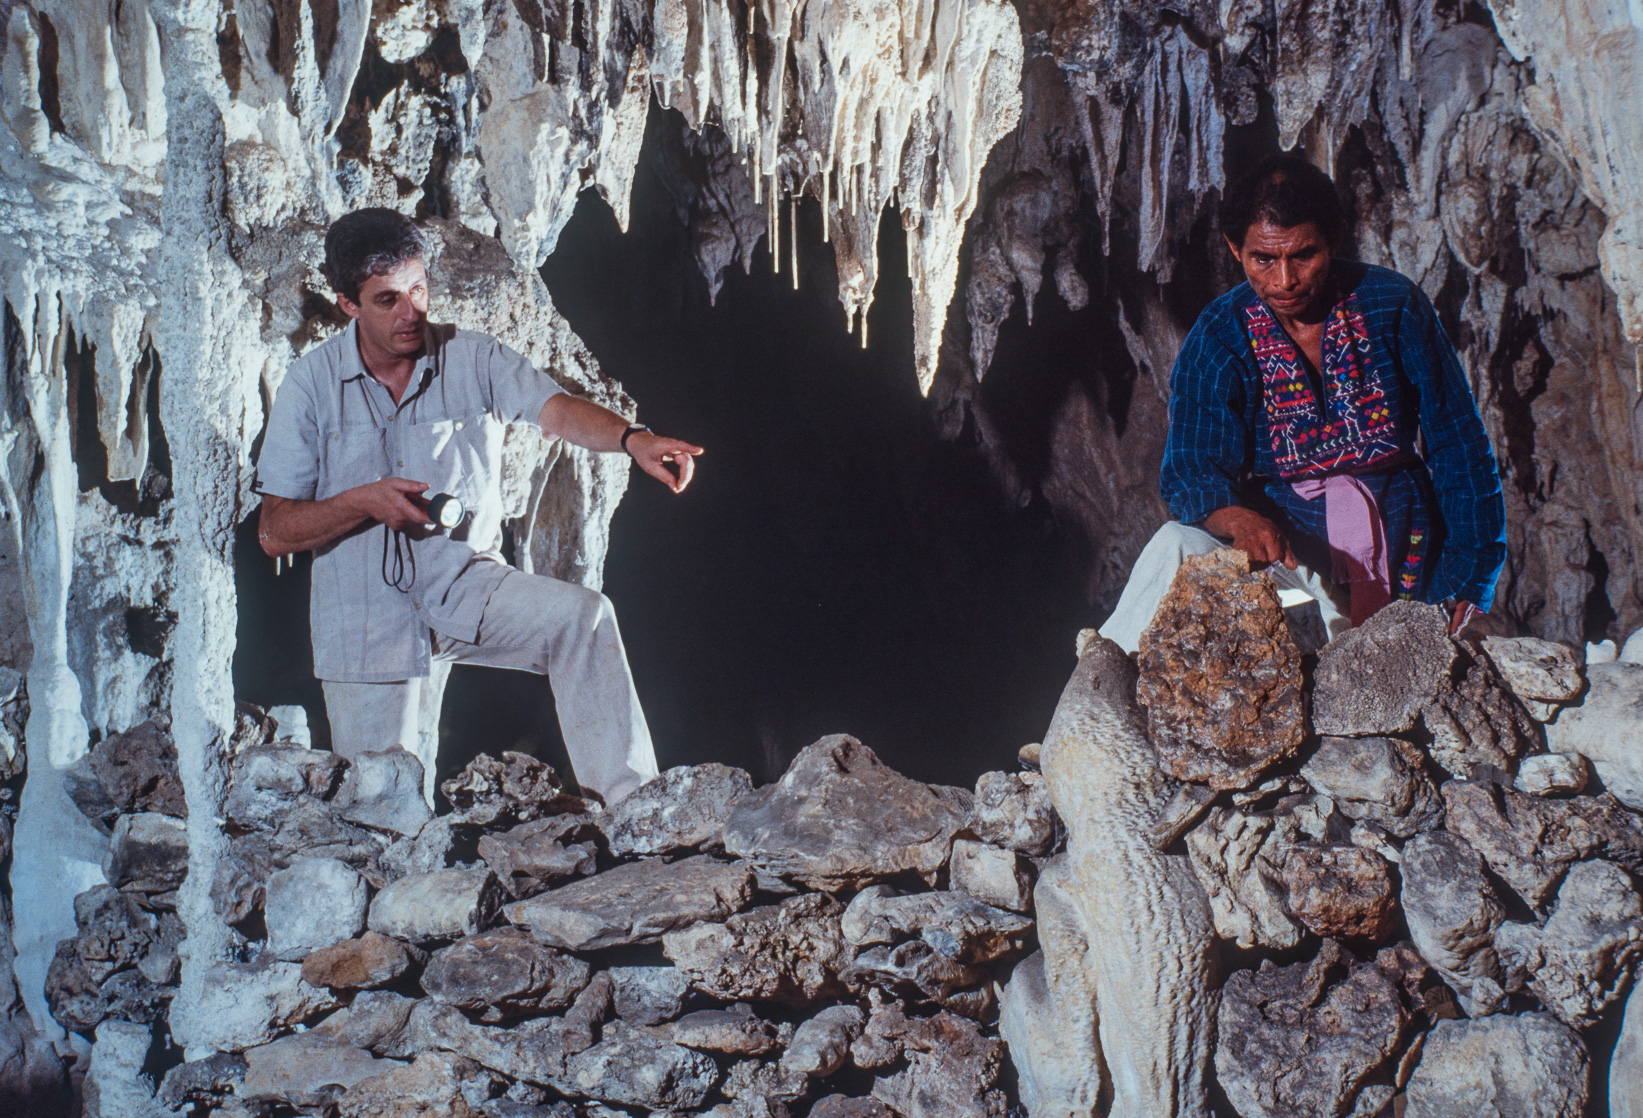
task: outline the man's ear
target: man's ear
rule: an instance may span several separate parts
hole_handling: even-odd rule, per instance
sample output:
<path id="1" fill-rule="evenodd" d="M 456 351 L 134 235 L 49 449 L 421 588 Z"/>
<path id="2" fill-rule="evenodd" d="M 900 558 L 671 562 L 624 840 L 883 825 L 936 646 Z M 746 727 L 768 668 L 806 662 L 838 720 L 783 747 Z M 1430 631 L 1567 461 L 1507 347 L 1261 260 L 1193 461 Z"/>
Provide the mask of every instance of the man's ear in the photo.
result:
<path id="1" fill-rule="evenodd" d="M 1224 238 L 1229 249 L 1234 256 L 1241 262 L 1241 246 L 1232 239 L 1230 235 L 1223 234 Z"/>
<path id="2" fill-rule="evenodd" d="M 338 293 L 336 297 L 337 306 L 349 317 L 355 319 L 360 318 L 361 308 L 359 304 L 345 295 Z"/>

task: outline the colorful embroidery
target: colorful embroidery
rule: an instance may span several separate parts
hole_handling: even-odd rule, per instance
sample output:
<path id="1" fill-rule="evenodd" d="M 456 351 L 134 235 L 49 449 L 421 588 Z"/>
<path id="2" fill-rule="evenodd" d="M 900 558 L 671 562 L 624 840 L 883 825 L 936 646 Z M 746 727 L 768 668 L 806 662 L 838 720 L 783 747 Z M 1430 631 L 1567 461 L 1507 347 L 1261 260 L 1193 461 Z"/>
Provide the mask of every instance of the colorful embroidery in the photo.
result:
<path id="1" fill-rule="evenodd" d="M 1322 338 L 1322 374 L 1328 413 L 1320 407 L 1305 365 L 1291 341 L 1263 303 L 1256 299 L 1246 309 L 1250 342 L 1262 377 L 1269 436 L 1279 476 L 1290 479 L 1348 468 L 1362 468 L 1396 455 L 1400 449 L 1389 401 L 1371 362 L 1369 335 L 1354 294 L 1348 296 L 1331 310 Z"/>

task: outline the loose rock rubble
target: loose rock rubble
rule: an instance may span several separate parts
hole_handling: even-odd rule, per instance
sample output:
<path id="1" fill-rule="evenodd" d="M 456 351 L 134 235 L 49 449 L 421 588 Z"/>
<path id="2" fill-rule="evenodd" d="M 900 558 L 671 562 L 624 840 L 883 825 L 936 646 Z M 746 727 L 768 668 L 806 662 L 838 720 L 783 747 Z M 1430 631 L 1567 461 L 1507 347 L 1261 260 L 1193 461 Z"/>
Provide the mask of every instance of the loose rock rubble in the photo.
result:
<path id="1" fill-rule="evenodd" d="M 482 756 L 442 787 L 451 812 L 429 815 L 415 759 L 385 752 L 351 762 L 273 737 L 272 723 L 249 711 L 229 766 L 224 811 L 230 842 L 210 892 L 237 935 L 238 956 L 212 969 L 204 998 L 231 1050 L 170 1067 L 151 1105 L 222 1115 L 625 1118 L 639 1112 L 724 1118 L 992 1118 L 1101 1113 L 1108 1099 L 1217 1089 L 1240 1118 L 1502 1115 L 1584 1118 L 1594 1038 L 1613 1034 L 1643 954 L 1643 822 L 1632 806 L 1626 755 L 1595 740 L 1637 730 L 1628 664 L 1589 667 L 1562 647 L 1531 640 L 1451 641 L 1435 610 L 1398 603 L 1318 652 L 1312 691 L 1265 582 L 1224 557 L 1187 567 L 1136 668 L 1091 637 L 1046 747 L 1047 775 L 985 773 L 972 793 L 897 775 L 855 738 L 830 736 L 802 751 L 782 780 L 757 789 L 745 772 L 714 764 L 669 770 L 612 808 L 566 793 L 550 768 L 524 755 Z M 60 944 L 47 987 L 59 1022 L 97 1040 L 87 1098 L 124 1098 L 177 988 L 184 825 L 163 724 L 124 734 L 121 755 L 95 749 L 69 782 L 76 804 L 110 839 L 110 882 L 78 898 L 77 936 Z M 1093 819 L 1125 831 L 1123 854 L 1169 887 L 1150 899 L 1089 896 L 1111 838 L 1088 831 Z M 1153 1011 L 1125 1027 L 1126 952 L 1146 952 Z M 1633 1006 L 1612 1061 L 1610 1087 L 1643 1081 Z M 1247 617 L 1209 649 L 1203 613 L 1232 593 Z M 1102 919 L 1122 909 L 1180 922 L 1117 945 L 1136 928 Z M 1075 765 L 1083 733 L 1128 768 Z M 1214 714 L 1243 704 L 1258 712 L 1229 729 Z M 1216 1028 L 1178 1030 L 1217 1007 Z"/>
<path id="2" fill-rule="evenodd" d="M 235 1050 L 176 1065 L 164 1074 L 154 1106 L 202 1105 L 220 1116 L 623 1118 L 634 1111 L 727 1118 L 780 1118 L 793 1114 L 1002 1118 L 1007 1107 L 994 990 L 1032 941 L 1031 891 L 1038 861 L 1057 850 L 1059 826 L 1037 776 L 986 774 L 979 795 L 902 778 L 853 738 L 827 738 L 802 753 L 783 782 L 756 790 L 746 773 L 717 764 L 670 770 L 609 810 L 564 792 L 553 770 L 524 755 L 482 756 L 441 788 L 453 812 L 430 817 L 414 757 L 371 753 L 356 763 L 269 737 L 260 722 L 230 761 L 226 800 L 233 868 L 214 883 L 213 899 L 236 926 L 241 960 L 217 967 L 205 1000 Z M 50 987 L 59 1021 L 88 1036 L 149 1027 L 163 1018 L 177 982 L 175 889 L 187 867 L 180 849 L 149 842 L 121 880 L 79 898 L 79 936 L 61 944 Z M 159 833 L 182 819 L 163 815 L 164 729 L 134 735 L 152 760 L 86 769 L 77 801 L 117 839 L 163 819 Z M 124 1067 L 112 1046 L 102 1066 Z"/>

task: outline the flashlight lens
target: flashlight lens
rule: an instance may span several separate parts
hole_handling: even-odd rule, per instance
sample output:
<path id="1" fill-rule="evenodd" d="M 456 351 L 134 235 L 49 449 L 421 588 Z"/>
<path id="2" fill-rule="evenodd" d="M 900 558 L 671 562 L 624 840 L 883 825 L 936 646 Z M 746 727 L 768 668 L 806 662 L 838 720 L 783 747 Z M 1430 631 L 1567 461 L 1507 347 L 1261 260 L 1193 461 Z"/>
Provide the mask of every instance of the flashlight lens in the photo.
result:
<path id="1" fill-rule="evenodd" d="M 450 494 L 439 494 L 430 503 L 430 511 L 436 524 L 441 528 L 450 529 L 459 525 L 463 519 L 465 511 L 461 502 Z"/>

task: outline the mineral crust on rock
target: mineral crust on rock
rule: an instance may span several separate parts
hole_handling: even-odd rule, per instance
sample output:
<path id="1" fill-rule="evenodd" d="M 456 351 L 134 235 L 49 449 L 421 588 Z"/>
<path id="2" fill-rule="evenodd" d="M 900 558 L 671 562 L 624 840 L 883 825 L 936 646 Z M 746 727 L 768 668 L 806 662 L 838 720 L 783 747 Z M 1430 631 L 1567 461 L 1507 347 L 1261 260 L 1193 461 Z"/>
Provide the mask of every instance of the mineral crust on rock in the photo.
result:
<path id="1" fill-rule="evenodd" d="M 1265 959 L 1257 970 L 1239 970 L 1228 978 L 1221 993 L 1215 1066 L 1217 1078 L 1231 1103 L 1244 1118 L 1299 1118 L 1314 1115 L 1348 1115 L 1364 1083 L 1395 1053 L 1410 1018 L 1397 984 L 1373 963 L 1355 964 L 1334 941 L 1326 939 L 1316 959 L 1279 968 Z"/>
<path id="2" fill-rule="evenodd" d="M 920 783 L 889 769 L 871 750 L 846 734 L 824 738 L 801 751 L 782 779 L 739 799 L 723 832 L 725 849 L 762 870 L 819 889 L 851 889 L 911 871 L 931 880 L 946 863 L 954 834 L 966 823 L 972 805 L 969 791 Z"/>
<path id="3" fill-rule="evenodd" d="M 535 895 L 567 878 L 587 876 L 596 870 L 597 846 L 588 836 L 595 829 L 592 819 L 586 816 L 567 814 L 552 816 L 520 824 L 501 834 L 486 834 L 478 841 L 478 854 L 513 898 L 520 899 Z"/>
<path id="4" fill-rule="evenodd" d="M 1319 655 L 1312 698 L 1312 725 L 1319 734 L 1351 737 L 1403 733 L 1415 728 L 1429 702 L 1449 685 L 1459 652 L 1447 634 L 1441 612 L 1421 603 L 1395 601 L 1358 626 L 1330 643 Z"/>
<path id="5" fill-rule="evenodd" d="M 244 1051 L 247 1067 L 239 1092 L 242 1098 L 283 1102 L 296 1107 L 321 1107 L 357 1082 L 393 1070 L 395 1065 L 374 1057 L 368 1052 L 327 1037 L 306 1033 L 289 1036 Z"/>
<path id="6" fill-rule="evenodd" d="M 339 816 L 344 820 L 397 836 L 415 836 L 433 814 L 423 794 L 424 773 L 421 761 L 407 750 L 396 748 L 382 751 L 367 751 L 353 756 L 335 799 Z"/>
<path id="7" fill-rule="evenodd" d="M 455 822 L 483 826 L 524 822 L 565 812 L 579 812 L 587 807 L 586 802 L 577 797 L 564 794 L 561 781 L 553 768 L 528 755 L 509 751 L 497 756 L 482 753 L 460 772 L 440 785 L 440 791 L 455 809 Z"/>
<path id="8" fill-rule="evenodd" d="M 977 781 L 968 827 L 980 840 L 1030 856 L 1043 856 L 1050 852 L 1056 840 L 1056 820 L 1047 783 L 1041 778 L 1029 780 L 1021 773 L 990 772 L 982 775 Z"/>
<path id="9" fill-rule="evenodd" d="M 484 1098 L 489 1092 L 489 1076 L 477 1063 L 443 1052 L 432 1052 L 418 1055 L 412 1064 L 396 1065 L 383 1073 L 355 1082 L 337 1102 L 338 1118 L 431 1118 L 435 1114 L 453 1118 L 483 1118 L 468 1100 L 469 1093 Z M 464 1091 L 469 1084 L 477 1086 L 479 1091 Z"/>
<path id="10" fill-rule="evenodd" d="M 1409 1082 L 1406 1118 L 1454 1118 L 1459 1115 L 1487 1118 L 1582 1118 L 1588 1095 L 1589 1060 L 1585 1046 L 1575 1032 L 1543 1012 L 1514 1016 L 1498 1015 L 1476 1020 L 1439 1021 L 1425 1040 L 1420 1059 Z"/>
<path id="11" fill-rule="evenodd" d="M 356 870 L 333 858 L 296 858 L 288 868 L 274 872 L 267 880 L 264 913 L 269 951 L 299 961 L 314 951 L 354 937 L 364 929 L 367 909 L 367 885 Z"/>
<path id="12" fill-rule="evenodd" d="M 1510 976 L 1522 976 L 1543 1005 L 1566 1024 L 1579 1028 L 1591 1025 L 1624 990 L 1643 952 L 1643 903 L 1627 873 L 1606 861 L 1591 861 L 1574 866 L 1563 881 L 1546 925 L 1507 923 L 1496 934 L 1496 945 L 1503 966 Z"/>
<path id="13" fill-rule="evenodd" d="M 567 1081 L 578 1093 L 604 1102 L 643 1107 L 652 1110 L 683 1109 L 699 1107 L 718 1079 L 718 1069 L 710 1057 L 616 1021 L 606 1027 L 598 1044 L 572 1056 L 567 1063 Z"/>
<path id="14" fill-rule="evenodd" d="M 1205 783 L 1218 790 L 1246 787 L 1270 766 L 1295 753 L 1305 732 L 1300 657 L 1269 575 L 1250 573 L 1248 555 L 1224 548 L 1206 556 L 1187 556 L 1141 639 L 1136 699 L 1146 711 L 1148 735 L 1162 763 L 1176 778 Z"/>
<path id="15" fill-rule="evenodd" d="M 871 886 L 857 895 L 843 913 L 840 928 L 847 941 L 857 947 L 896 943 L 917 937 L 945 956 L 962 962 L 989 963 L 1019 950 L 1032 924 L 1031 919 L 986 904 L 963 893 L 941 891 L 900 895 L 888 886 Z"/>
<path id="16" fill-rule="evenodd" d="M 1189 863 L 1208 900 L 1217 935 L 1245 947 L 1259 945 L 1283 949 L 1298 945 L 1303 929 L 1287 906 L 1283 881 L 1284 866 L 1289 850 L 1302 841 L 1325 841 L 1330 802 L 1313 797 L 1296 797 L 1282 802 L 1276 811 L 1251 813 L 1229 808 L 1213 808 L 1203 822 L 1186 836 Z"/>
<path id="17" fill-rule="evenodd" d="M 1561 643 L 1530 637 L 1486 637 L 1482 642 L 1483 648 L 1511 691 L 1521 699 L 1551 703 L 1566 702 L 1575 698 L 1583 688 L 1582 661 L 1574 649 Z"/>
<path id="18" fill-rule="evenodd" d="M 721 862 L 705 854 L 674 863 L 652 860 L 631 863 L 507 906 L 504 911 L 508 921 L 526 928 L 543 944 L 574 951 L 656 941 L 669 931 L 724 919 L 744 907 L 752 896 L 752 875 L 746 864 Z"/>
<path id="19" fill-rule="evenodd" d="M 483 931 L 495 922 L 502 900 L 502 892 L 494 875 L 487 868 L 443 870 L 407 876 L 391 883 L 372 899 L 367 922 L 371 930 L 416 944 L 441 939 L 454 939 Z"/>

